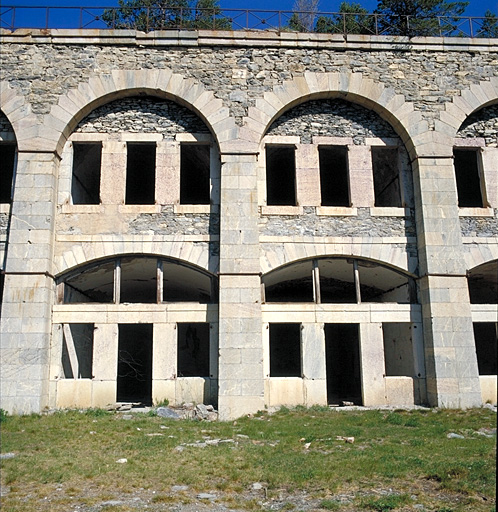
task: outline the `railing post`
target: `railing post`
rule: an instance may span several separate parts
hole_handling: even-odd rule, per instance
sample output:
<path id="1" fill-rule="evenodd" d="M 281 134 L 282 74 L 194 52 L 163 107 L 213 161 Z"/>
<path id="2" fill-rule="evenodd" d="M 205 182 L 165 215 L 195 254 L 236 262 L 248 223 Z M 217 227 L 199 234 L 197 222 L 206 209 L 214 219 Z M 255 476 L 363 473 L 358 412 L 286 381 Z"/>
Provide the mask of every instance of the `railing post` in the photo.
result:
<path id="1" fill-rule="evenodd" d="M 46 16 L 45 29 L 48 29 L 49 27 L 49 7 L 46 7 Z"/>
<path id="2" fill-rule="evenodd" d="M 82 18 L 83 16 L 83 9 L 81 6 L 79 9 L 79 28 L 81 29 L 83 26 Z"/>
<path id="3" fill-rule="evenodd" d="M 346 36 L 346 14 L 344 13 L 342 14 L 343 18 L 343 36 Z"/>

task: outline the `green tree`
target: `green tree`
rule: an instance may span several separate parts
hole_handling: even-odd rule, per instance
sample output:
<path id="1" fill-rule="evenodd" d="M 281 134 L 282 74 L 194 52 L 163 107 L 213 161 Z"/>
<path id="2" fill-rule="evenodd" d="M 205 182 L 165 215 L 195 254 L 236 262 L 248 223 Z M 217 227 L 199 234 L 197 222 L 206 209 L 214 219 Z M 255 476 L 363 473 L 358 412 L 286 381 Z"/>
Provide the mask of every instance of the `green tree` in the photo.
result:
<path id="1" fill-rule="evenodd" d="M 379 33 L 393 35 L 412 36 L 435 36 L 452 34 L 457 29 L 458 17 L 462 15 L 469 2 L 465 1 L 448 2 L 444 0 L 379 0 L 375 13 L 379 15 L 378 20 Z"/>
<path id="2" fill-rule="evenodd" d="M 174 28 L 231 30 L 231 21 L 223 16 L 217 0 L 119 0 L 119 7 L 115 9 L 106 9 L 103 14 L 102 19 L 109 27 L 119 29 L 134 29 L 146 32 L 154 30 L 162 30 Z"/>
<path id="3" fill-rule="evenodd" d="M 478 37 L 494 38 L 498 38 L 498 16 L 489 10 L 487 10 L 484 16 L 484 20 L 483 20 L 480 28 L 476 35 Z"/>
<path id="4" fill-rule="evenodd" d="M 369 34 L 375 33 L 374 18 L 367 10 L 357 3 L 342 2 L 339 9 L 339 13 L 331 17 L 325 16 L 321 16 L 317 19 L 316 28 L 316 32 L 323 33 Z"/>

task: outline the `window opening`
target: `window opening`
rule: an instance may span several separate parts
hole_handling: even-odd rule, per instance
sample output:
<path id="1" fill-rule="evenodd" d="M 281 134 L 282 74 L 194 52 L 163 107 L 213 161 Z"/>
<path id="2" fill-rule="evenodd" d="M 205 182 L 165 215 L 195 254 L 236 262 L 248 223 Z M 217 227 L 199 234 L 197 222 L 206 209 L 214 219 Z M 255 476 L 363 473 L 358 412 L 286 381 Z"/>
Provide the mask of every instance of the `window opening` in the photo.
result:
<path id="1" fill-rule="evenodd" d="M 121 258 L 121 268 L 120 303 L 157 303 L 157 259 L 153 258 L 133 257 Z"/>
<path id="2" fill-rule="evenodd" d="M 349 182 L 347 146 L 319 146 L 320 188 L 321 186 L 321 202 L 322 206 L 350 206 Z"/>
<path id="3" fill-rule="evenodd" d="M 181 144 L 180 165 L 180 204 L 210 204 L 210 146 L 198 144 Z"/>
<path id="4" fill-rule="evenodd" d="M 153 324 L 118 324 L 118 365 L 117 388 L 117 402 L 129 402 L 142 403 L 148 405 L 152 405 L 152 350 L 153 328 Z"/>
<path id="5" fill-rule="evenodd" d="M 178 337 L 177 364 L 177 369 L 178 377 L 209 377 L 210 373 L 209 369 L 210 363 L 209 353 L 210 351 L 210 327 L 209 323 L 179 323 L 177 326 Z"/>
<path id="6" fill-rule="evenodd" d="M 286 146 L 266 145 L 266 175 L 267 197 L 267 205 L 285 205 L 296 206 L 296 188 L 295 165 L 295 147 Z"/>
<path id="7" fill-rule="evenodd" d="M 112 261 L 92 266 L 75 275 L 69 277 L 64 280 L 64 304 L 97 302 L 104 303 L 112 303 L 114 300 L 114 277 L 115 261 Z"/>
<path id="8" fill-rule="evenodd" d="M 212 296 L 212 278 L 206 274 L 199 271 L 177 263 L 163 261 L 163 300 L 166 302 L 193 302 L 208 303 L 216 299 Z"/>
<path id="9" fill-rule="evenodd" d="M 468 272 L 468 283 L 470 298 L 470 302 L 473 304 L 498 304 L 498 260 L 496 260 L 476 267 Z"/>
<path id="10" fill-rule="evenodd" d="M 296 263 L 274 271 L 263 277 L 263 282 L 265 289 L 265 302 L 313 302 L 314 298 L 313 294 L 312 261 L 308 260 L 303 262 Z"/>
<path id="11" fill-rule="evenodd" d="M 100 190 L 102 143 L 73 143 L 73 166 L 71 188 L 72 204 L 100 204 Z"/>
<path id="12" fill-rule="evenodd" d="M 405 376 L 412 377 L 414 373 L 413 340 L 412 339 L 412 325 L 409 323 L 382 323 L 384 351 L 385 367 L 386 376 Z"/>
<path id="13" fill-rule="evenodd" d="M 416 303 L 416 290 L 414 281 L 406 276 L 389 268 L 372 261 L 358 260 L 360 289 L 361 297 L 361 302 L 376 302 L 380 303 L 391 302 L 403 304 Z"/>
<path id="14" fill-rule="evenodd" d="M 399 161 L 397 148 L 381 147 L 371 147 L 372 164 L 374 185 L 375 206 L 382 207 L 402 207 L 399 173 Z"/>
<path id="15" fill-rule="evenodd" d="M 497 375 L 497 369 L 498 323 L 490 322 L 475 322 L 473 326 L 475 342 L 479 373 L 479 375 Z"/>
<path id="16" fill-rule="evenodd" d="M 270 377 L 302 377 L 301 364 L 301 324 L 297 323 L 270 323 L 269 328 L 270 354 Z"/>
<path id="17" fill-rule="evenodd" d="M 322 303 L 357 303 L 356 290 L 354 277 L 352 260 L 336 258 L 334 259 L 322 259 L 318 260 L 319 273 L 320 279 L 320 291 Z"/>
<path id="18" fill-rule="evenodd" d="M 335 404 L 339 405 L 341 401 L 347 401 L 352 402 L 356 405 L 362 405 L 361 373 L 360 368 L 359 324 L 325 324 L 326 363 L 327 385 L 327 396 L 329 404 Z"/>
<path id="19" fill-rule="evenodd" d="M 465 149 L 454 149 L 454 164 L 456 179 L 458 202 L 459 207 L 484 207 L 482 194 L 480 176 L 478 158 L 478 151 Z"/>
<path id="20" fill-rule="evenodd" d="M 125 204 L 155 204 L 155 189 L 156 143 L 127 143 L 126 189 Z"/>
<path id="21" fill-rule="evenodd" d="M 64 324 L 62 327 L 63 331 L 62 348 L 62 363 L 63 375 L 65 379 L 92 379 L 93 357 L 94 329 L 94 324 L 86 323 L 76 324 Z"/>
<path id="22" fill-rule="evenodd" d="M 16 152 L 16 144 L 0 144 L 0 203 L 10 203 L 12 199 L 12 186 L 14 171 Z"/>

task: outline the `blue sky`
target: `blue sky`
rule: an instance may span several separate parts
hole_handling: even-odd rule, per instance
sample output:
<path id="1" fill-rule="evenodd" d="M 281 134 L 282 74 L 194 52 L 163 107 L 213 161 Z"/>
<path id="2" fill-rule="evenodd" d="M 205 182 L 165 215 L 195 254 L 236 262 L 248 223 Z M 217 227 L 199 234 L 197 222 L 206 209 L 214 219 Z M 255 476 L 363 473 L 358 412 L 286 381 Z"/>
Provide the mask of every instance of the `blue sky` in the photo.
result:
<path id="1" fill-rule="evenodd" d="M 100 6 L 114 6 L 118 5 L 117 0 L 1 0 L 0 5 L 5 6 Z M 219 4 L 222 8 L 235 9 L 292 10 L 294 4 L 294 0 L 252 0 L 249 2 L 244 2 L 240 0 L 220 0 Z M 496 13 L 498 12 L 498 0 L 470 0 L 469 5 L 465 13 L 468 16 L 482 16 L 486 10 L 490 10 Z M 334 12 L 338 11 L 341 0 L 321 0 L 319 4 L 319 11 Z M 370 11 L 373 11 L 377 5 L 377 0 L 354 0 Z"/>
<path id="2" fill-rule="evenodd" d="M 94 7 L 110 7 L 118 5 L 118 0 L 0 0 L 1 12 L 5 11 L 5 6 L 13 6 L 18 7 L 27 6 Z M 295 0 L 254 0 L 244 2 L 240 0 L 219 0 L 219 5 L 225 9 L 280 10 L 289 11 L 293 9 Z M 498 14 L 498 0 L 470 0 L 464 16 L 483 16 L 487 9 Z M 74 26 L 74 22 L 69 22 L 71 18 L 78 21 L 78 12 L 58 10 L 51 14 L 49 27 L 67 27 Z M 25 21 L 34 16 L 44 25 L 45 15 L 42 9 L 34 10 L 17 10 L 15 26 L 37 26 Z M 321 0 L 319 4 L 319 10 L 323 12 L 338 12 L 341 0 Z M 370 12 L 376 8 L 378 0 L 350 0 L 360 4 Z M 9 19 L 5 16 L 3 20 L 9 24 Z"/>

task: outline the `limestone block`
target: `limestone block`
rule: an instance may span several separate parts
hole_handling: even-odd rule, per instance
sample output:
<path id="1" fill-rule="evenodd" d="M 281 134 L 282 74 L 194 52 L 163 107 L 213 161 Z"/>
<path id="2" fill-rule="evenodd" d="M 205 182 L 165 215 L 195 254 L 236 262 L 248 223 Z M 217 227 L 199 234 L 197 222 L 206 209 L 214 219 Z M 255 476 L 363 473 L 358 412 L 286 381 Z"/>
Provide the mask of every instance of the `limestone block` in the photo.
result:
<path id="1" fill-rule="evenodd" d="M 126 143 L 114 141 L 104 141 L 102 147 L 102 155 L 101 186 L 100 190 L 101 202 L 104 204 L 124 204 L 125 200 L 126 180 L 126 167 L 127 163 L 126 148 Z"/>
<path id="2" fill-rule="evenodd" d="M 386 401 L 387 405 L 400 406 L 407 406 L 415 404 L 414 384 L 414 380 L 412 377 L 400 376 L 394 377 L 385 377 L 386 397 Z"/>
<path id="3" fill-rule="evenodd" d="M 117 375 L 118 347 L 118 326 L 115 324 L 96 324 L 94 334 L 93 363 L 93 375 L 95 380 L 100 381 L 112 381 L 115 386 L 115 382 Z M 115 399 L 115 391 L 114 393 L 114 401 Z"/>
<path id="4" fill-rule="evenodd" d="M 104 407 L 110 404 L 115 404 L 117 396 L 116 380 L 92 380 L 92 407 Z"/>
<path id="5" fill-rule="evenodd" d="M 166 400 L 173 404 L 177 404 L 176 397 L 176 380 L 161 380 L 153 379 L 152 384 L 152 395 L 153 403 L 156 404 L 160 403 Z"/>
<path id="6" fill-rule="evenodd" d="M 324 379 L 304 379 L 304 396 L 305 404 L 308 408 L 314 405 L 318 405 L 327 406 L 327 381 Z"/>
<path id="7" fill-rule="evenodd" d="M 383 348 L 382 323 L 371 323 L 369 324 L 360 324 L 360 349 L 362 386 L 363 404 L 367 406 L 385 404 L 386 398 L 385 379 L 384 346 Z"/>
<path id="8" fill-rule="evenodd" d="M 153 351 L 152 362 L 153 360 L 152 377 L 153 381 L 171 379 L 177 374 L 177 331 L 174 324 L 155 323 L 153 327 Z"/>
<path id="9" fill-rule="evenodd" d="M 304 403 L 304 384 L 302 378 L 294 377 L 288 377 L 286 378 L 273 378 L 265 379 L 265 403 L 270 407 L 288 406 L 293 407 Z"/>
<path id="10" fill-rule="evenodd" d="M 348 147 L 348 156 L 351 203 L 353 207 L 367 207 L 374 206 L 374 189 L 372 169 L 372 162 L 370 148 L 366 146 L 357 146 L 353 145 Z"/>
<path id="11" fill-rule="evenodd" d="M 498 381 L 496 375 L 482 375 L 479 377 L 482 400 L 483 403 L 497 404 L 497 397 Z"/>
<path id="12" fill-rule="evenodd" d="M 206 403 L 205 399 L 209 394 L 209 380 L 201 377 L 188 377 L 184 378 L 176 378 L 175 401 L 176 404 L 180 404 L 189 402 L 194 403 Z M 206 393 L 206 387 L 208 387 L 208 393 Z"/>
<path id="13" fill-rule="evenodd" d="M 320 379 L 326 379 L 325 356 L 325 340 L 323 324 L 315 323 L 303 323 L 301 336 L 302 342 L 302 370 L 304 378 L 309 380 Z"/>
<path id="14" fill-rule="evenodd" d="M 89 379 L 61 379 L 57 381 L 56 400 L 56 408 L 72 408 L 76 407 L 87 408 L 92 406 L 92 381 Z"/>
<path id="15" fill-rule="evenodd" d="M 264 396 L 239 396 L 221 395 L 220 393 L 219 402 L 219 419 L 222 421 L 233 420 L 248 414 L 252 414 L 265 409 L 265 403 Z"/>

